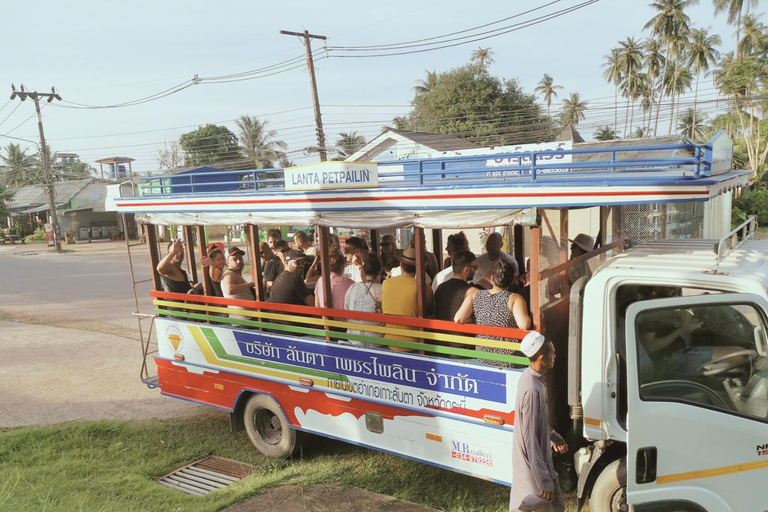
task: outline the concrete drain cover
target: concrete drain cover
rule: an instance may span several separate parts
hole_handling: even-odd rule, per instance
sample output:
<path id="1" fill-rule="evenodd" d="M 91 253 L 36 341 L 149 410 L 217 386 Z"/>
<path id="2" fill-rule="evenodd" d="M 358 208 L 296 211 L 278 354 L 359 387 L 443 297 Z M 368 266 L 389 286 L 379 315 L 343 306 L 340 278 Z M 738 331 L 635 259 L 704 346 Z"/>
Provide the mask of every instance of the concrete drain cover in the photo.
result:
<path id="1" fill-rule="evenodd" d="M 215 456 L 211 456 L 183 467 L 159 479 L 158 483 L 191 495 L 202 496 L 214 491 L 224 488 L 244 478 L 254 472 L 255 468 L 251 465 L 233 460 Z"/>

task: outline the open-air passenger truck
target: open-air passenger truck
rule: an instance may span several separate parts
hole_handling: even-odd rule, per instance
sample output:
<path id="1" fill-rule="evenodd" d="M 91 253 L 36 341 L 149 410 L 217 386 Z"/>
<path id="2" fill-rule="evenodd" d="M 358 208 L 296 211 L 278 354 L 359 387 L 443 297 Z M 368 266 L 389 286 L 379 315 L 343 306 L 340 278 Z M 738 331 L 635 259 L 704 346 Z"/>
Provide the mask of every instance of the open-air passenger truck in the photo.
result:
<path id="1" fill-rule="evenodd" d="M 368 228 L 375 249 L 380 229 L 413 228 L 419 252 L 427 229 L 431 229 L 434 252 L 441 254 L 441 229 L 508 226 L 520 269 L 530 257 L 530 304 L 535 328 L 554 341 L 559 358 L 555 370 L 548 375 L 552 424 L 570 440 L 581 500 L 589 498 L 592 511 L 656 510 L 756 512 L 768 509 L 768 293 L 767 243 L 751 240 L 753 222 L 719 240 L 694 239 L 652 242 L 624 251 L 624 206 L 642 204 L 730 203 L 722 199 L 748 183 L 749 172 L 730 170 L 732 146 L 723 134 L 707 143 L 506 155 L 508 167 L 488 169 L 485 157 L 470 157 L 391 164 L 337 162 L 287 169 L 281 179 L 257 170 L 154 178 L 142 187 L 139 196 L 116 199 L 118 212 L 135 215 L 145 231 L 152 269 L 161 255 L 155 226 L 182 226 L 187 242 L 196 238 L 199 252 L 206 254 L 205 225 L 245 225 L 252 264 L 258 261 L 258 226 L 315 225 L 324 254 L 330 227 Z M 229 411 L 233 432 L 244 428 L 260 452 L 282 458 L 293 451 L 296 429 L 322 435 L 510 485 L 516 387 L 521 370 L 476 363 L 476 345 L 520 348 L 517 344 L 475 338 L 480 333 L 520 339 L 524 331 L 264 302 L 259 265 L 253 265 L 256 301 L 164 293 L 154 273 L 154 313 L 142 316 L 154 325 L 141 329 L 145 356 L 142 379 L 165 395 Z M 568 261 L 569 215 L 593 211 L 599 224 L 594 251 Z M 682 324 L 698 326 L 696 331 L 680 337 L 681 353 L 649 354 L 645 340 L 668 335 Z M 684 352 L 731 351 L 723 361 L 710 361 L 687 373 L 668 368 Z M 347 334 L 344 327 L 360 328 L 352 320 L 368 320 L 402 327 L 367 326 L 385 338 Z M 589 260 L 594 275 L 569 284 L 568 269 Z M 248 320 L 229 319 L 226 305 L 246 306 Z M 526 358 L 486 353 L 483 358 L 526 365 Z M 192 243 L 187 244 L 187 258 L 193 278 L 197 280 Z M 363 348 L 342 343 L 350 339 L 372 343 L 378 348 Z M 389 339 L 391 335 L 411 335 L 422 342 Z M 201 278 L 207 293 L 211 293 L 205 266 Z M 153 355 L 157 377 L 148 372 Z M 425 282 L 417 288 L 423 305 Z M 330 276 L 325 260 L 322 275 Z M 570 163 L 557 160 L 571 154 Z"/>

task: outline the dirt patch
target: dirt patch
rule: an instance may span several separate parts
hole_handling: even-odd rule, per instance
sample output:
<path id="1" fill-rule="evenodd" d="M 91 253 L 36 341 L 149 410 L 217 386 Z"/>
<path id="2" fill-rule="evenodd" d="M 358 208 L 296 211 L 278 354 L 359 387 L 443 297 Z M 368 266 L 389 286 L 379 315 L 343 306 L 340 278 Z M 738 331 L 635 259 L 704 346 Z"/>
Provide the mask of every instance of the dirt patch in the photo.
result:
<path id="1" fill-rule="evenodd" d="M 345 511 L 368 512 L 434 512 L 435 509 L 396 499 L 392 497 L 336 483 L 326 485 L 308 486 L 287 486 L 272 488 L 262 494 L 226 508 L 221 512 L 260 512 L 265 509 L 274 512 L 294 512 L 298 511 L 313 512 L 334 512 Z"/>

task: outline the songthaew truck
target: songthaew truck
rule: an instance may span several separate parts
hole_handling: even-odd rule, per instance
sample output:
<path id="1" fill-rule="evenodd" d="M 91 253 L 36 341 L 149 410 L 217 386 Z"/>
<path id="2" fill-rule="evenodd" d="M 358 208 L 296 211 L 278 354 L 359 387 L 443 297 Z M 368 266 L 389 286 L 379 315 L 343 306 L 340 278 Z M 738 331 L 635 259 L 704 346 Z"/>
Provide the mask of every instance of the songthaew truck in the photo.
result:
<path id="1" fill-rule="evenodd" d="M 534 327 L 554 342 L 559 358 L 547 377 L 551 425 L 567 438 L 571 451 L 557 462 L 591 511 L 765 512 L 768 505 L 768 243 L 756 241 L 753 219 L 729 234 L 731 193 L 749 184 L 749 172 L 731 170 L 732 144 L 722 132 L 705 144 L 681 143 L 638 146 L 636 140 L 574 149 L 521 150 L 514 153 L 389 162 L 330 162 L 281 170 L 215 171 L 207 169 L 148 179 L 134 196 L 110 198 L 127 227 L 135 221 L 146 241 L 152 270 L 167 251 L 168 235 L 185 239 L 184 257 L 191 280 L 202 283 L 203 295 L 166 292 L 157 271 L 150 278 L 153 311 L 137 312 L 143 350 L 141 381 L 169 396 L 228 411 L 233 432 L 245 430 L 257 449 L 268 456 L 285 457 L 294 452 L 297 430 L 322 435 L 511 486 L 515 398 L 518 380 L 528 360 L 517 352 L 525 330 L 448 322 L 429 318 L 424 251 L 442 254 L 444 230 L 501 231 L 521 273 L 515 289 L 527 299 Z M 412 237 L 416 251 L 417 318 L 389 315 L 378 311 L 334 310 L 327 257 L 317 261 L 325 293 L 317 307 L 267 302 L 258 250 L 267 227 L 312 225 L 319 240 L 318 254 L 328 254 L 333 229 L 356 230 L 377 251 L 382 234 L 394 234 L 403 242 Z M 254 284 L 254 300 L 217 297 L 206 265 L 210 234 L 225 224 L 243 231 Z M 569 253 L 570 240 L 591 241 L 584 254 Z"/>

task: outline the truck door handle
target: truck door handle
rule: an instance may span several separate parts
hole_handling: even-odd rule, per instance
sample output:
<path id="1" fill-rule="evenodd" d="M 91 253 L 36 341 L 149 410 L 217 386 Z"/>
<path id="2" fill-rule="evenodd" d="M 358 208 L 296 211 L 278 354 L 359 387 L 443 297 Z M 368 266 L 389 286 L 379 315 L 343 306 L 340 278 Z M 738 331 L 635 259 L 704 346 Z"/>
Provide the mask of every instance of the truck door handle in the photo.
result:
<path id="1" fill-rule="evenodd" d="M 656 480 L 657 462 L 657 447 L 645 447 L 640 449 L 637 451 L 636 464 L 636 484 L 642 484 L 652 482 Z"/>

